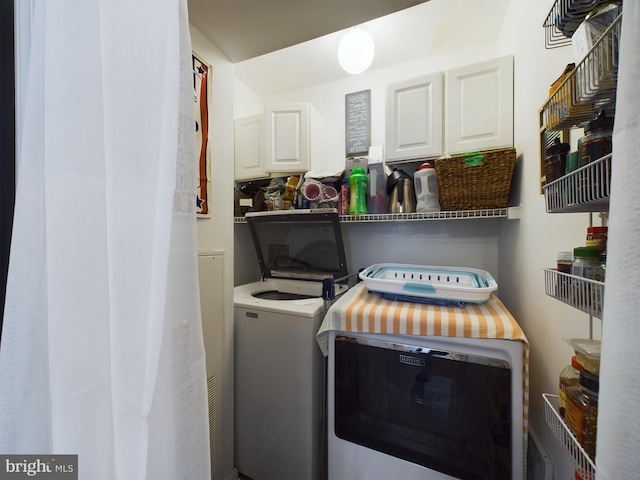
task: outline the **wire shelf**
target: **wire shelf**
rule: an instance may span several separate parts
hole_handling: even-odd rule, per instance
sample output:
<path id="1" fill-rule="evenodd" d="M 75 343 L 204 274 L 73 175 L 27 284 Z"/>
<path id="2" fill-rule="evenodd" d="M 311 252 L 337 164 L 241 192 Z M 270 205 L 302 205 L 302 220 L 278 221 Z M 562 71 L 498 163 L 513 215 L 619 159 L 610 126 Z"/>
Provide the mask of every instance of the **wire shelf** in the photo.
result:
<path id="1" fill-rule="evenodd" d="M 543 186 L 545 197 L 545 205 L 547 213 L 587 212 L 608 211 L 611 186 L 611 164 L 612 154 L 609 154 Z"/>
<path id="2" fill-rule="evenodd" d="M 595 104 L 596 108 L 614 103 L 617 84 L 617 76 L 619 64 L 619 43 L 622 20 L 622 13 L 620 13 L 610 26 L 606 29 L 585 58 L 576 68 L 578 98 L 579 102 L 591 102 Z"/>
<path id="3" fill-rule="evenodd" d="M 558 413 L 558 396 L 544 393 L 542 395 L 545 402 L 545 419 L 547 424 L 560 444 L 564 446 L 565 449 L 572 459 L 576 468 L 582 479 L 589 480 L 594 480 L 596 468 L 593 462 L 566 425 Z"/>
<path id="4" fill-rule="evenodd" d="M 603 110 L 610 116 L 614 116 L 617 83 L 618 61 L 619 57 L 618 52 L 622 20 L 621 13 L 595 43 L 585 57 L 550 96 L 542 109 L 542 122 L 549 130 L 583 126 L 595 117 L 595 112 Z"/>
<path id="5" fill-rule="evenodd" d="M 605 283 L 585 278 L 570 274 L 563 273 L 551 268 L 544 269 L 545 275 L 545 294 L 592 316 L 601 319 L 603 307 Z"/>
<path id="6" fill-rule="evenodd" d="M 356 215 L 340 215 L 340 222 L 376 222 L 401 221 L 447 220 L 468 219 L 495 218 L 502 218 L 507 217 L 508 208 L 500 208 L 498 209 L 466 210 L 456 211 L 425 212 L 423 213 L 400 213 L 378 214 Z"/>
<path id="7" fill-rule="evenodd" d="M 571 44 L 571 38 L 588 13 L 598 6 L 607 2 L 609 0 L 556 0 L 553 5 L 543 25 L 545 29 L 545 48 L 550 49 L 565 46 Z"/>
<path id="8" fill-rule="evenodd" d="M 409 221 L 446 220 L 482 219 L 487 218 L 508 218 L 508 208 L 499 208 L 497 209 L 469 210 L 457 211 L 447 211 L 415 213 L 396 213 L 374 214 L 350 215 L 339 215 L 340 222 L 347 223 L 361 223 Z M 234 223 L 246 223 L 246 217 L 234 217 Z"/>

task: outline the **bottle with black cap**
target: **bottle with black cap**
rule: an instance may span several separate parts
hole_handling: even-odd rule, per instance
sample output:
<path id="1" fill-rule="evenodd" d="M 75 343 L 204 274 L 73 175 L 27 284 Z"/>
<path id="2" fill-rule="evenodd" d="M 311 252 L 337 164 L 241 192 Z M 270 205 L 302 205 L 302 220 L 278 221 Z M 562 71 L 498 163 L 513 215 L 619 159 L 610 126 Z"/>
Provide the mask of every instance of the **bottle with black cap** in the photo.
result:
<path id="1" fill-rule="evenodd" d="M 595 460 L 597 428 L 599 377 L 585 369 L 580 372 L 579 384 L 566 389 L 566 408 L 565 417 L 567 425 L 587 454 Z"/>

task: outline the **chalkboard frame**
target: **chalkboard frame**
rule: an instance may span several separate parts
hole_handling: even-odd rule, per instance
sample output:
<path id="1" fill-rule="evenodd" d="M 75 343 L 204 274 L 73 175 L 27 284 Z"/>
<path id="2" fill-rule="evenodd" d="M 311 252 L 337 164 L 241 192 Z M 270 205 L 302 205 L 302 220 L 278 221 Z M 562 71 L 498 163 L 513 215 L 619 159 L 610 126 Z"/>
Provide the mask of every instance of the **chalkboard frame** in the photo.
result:
<path id="1" fill-rule="evenodd" d="M 367 154 L 371 143 L 371 89 L 350 93 L 345 95 L 345 150 L 347 158 Z"/>

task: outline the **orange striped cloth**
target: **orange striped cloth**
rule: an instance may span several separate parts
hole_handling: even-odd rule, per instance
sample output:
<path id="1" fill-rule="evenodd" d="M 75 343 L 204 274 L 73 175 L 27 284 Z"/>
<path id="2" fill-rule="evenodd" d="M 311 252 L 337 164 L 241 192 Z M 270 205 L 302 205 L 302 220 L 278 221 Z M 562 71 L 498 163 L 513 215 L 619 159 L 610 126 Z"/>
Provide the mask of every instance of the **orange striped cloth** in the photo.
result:
<path id="1" fill-rule="evenodd" d="M 524 346 L 523 372 L 524 414 L 525 434 L 528 428 L 529 382 L 529 345 L 524 333 L 511 314 L 497 297 L 493 293 L 485 303 L 468 303 L 463 307 L 451 307 L 387 300 L 378 295 L 368 292 L 364 284 L 358 283 L 333 303 L 326 315 L 316 337 L 319 345 L 325 357 L 328 353 L 328 333 L 333 330 L 337 331 L 428 336 L 452 336 L 483 339 L 503 339 L 523 342 Z"/>

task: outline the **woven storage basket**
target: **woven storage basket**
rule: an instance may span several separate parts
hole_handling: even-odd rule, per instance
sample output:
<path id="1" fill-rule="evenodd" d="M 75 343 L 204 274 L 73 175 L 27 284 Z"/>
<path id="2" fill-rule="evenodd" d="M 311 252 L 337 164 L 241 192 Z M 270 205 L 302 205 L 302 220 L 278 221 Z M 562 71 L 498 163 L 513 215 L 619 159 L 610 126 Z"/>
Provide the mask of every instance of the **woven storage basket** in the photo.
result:
<path id="1" fill-rule="evenodd" d="M 515 148 L 507 148 L 466 154 L 449 158 L 440 158 L 435 161 L 440 206 L 443 211 L 468 210 L 503 208 L 507 207 L 510 188 L 516 156 Z"/>

